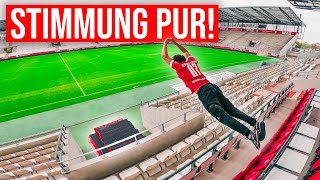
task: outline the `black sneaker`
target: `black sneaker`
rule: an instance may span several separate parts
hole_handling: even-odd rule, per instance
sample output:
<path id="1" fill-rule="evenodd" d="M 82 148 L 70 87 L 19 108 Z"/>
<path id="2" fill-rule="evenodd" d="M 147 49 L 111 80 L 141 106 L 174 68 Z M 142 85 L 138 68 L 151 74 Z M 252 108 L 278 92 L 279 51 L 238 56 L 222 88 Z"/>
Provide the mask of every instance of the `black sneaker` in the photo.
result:
<path id="1" fill-rule="evenodd" d="M 251 131 L 247 138 L 247 139 L 251 141 L 257 149 L 260 149 L 260 143 L 258 135 L 259 137 L 259 135 L 257 130 L 252 130 L 254 131 Z"/>
<path id="2" fill-rule="evenodd" d="M 264 140 L 266 135 L 265 124 L 263 121 L 259 122 L 257 121 L 256 125 L 253 127 L 258 131 L 259 137 L 259 141 L 263 141 Z"/>

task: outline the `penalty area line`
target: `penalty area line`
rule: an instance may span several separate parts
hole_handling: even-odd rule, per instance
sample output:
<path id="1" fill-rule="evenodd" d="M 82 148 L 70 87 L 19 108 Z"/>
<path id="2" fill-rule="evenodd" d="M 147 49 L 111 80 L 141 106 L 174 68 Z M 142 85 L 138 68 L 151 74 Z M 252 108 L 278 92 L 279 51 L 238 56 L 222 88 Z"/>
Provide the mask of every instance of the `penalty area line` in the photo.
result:
<path id="1" fill-rule="evenodd" d="M 61 59 L 64 63 L 69 72 L 77 85 L 83 94 L 83 96 L 86 96 L 86 93 L 84 91 L 75 77 L 67 64 L 64 59 L 59 52 L 59 55 Z"/>

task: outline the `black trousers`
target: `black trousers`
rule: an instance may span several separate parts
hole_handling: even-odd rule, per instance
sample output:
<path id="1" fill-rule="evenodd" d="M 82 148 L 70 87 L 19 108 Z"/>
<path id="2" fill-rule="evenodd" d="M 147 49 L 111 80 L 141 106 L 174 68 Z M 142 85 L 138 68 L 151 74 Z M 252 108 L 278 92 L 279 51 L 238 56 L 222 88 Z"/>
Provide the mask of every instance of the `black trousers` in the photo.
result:
<path id="1" fill-rule="evenodd" d="M 252 126 L 254 126 L 255 125 L 257 121 L 253 118 L 247 115 L 236 108 L 223 94 L 221 90 L 217 85 L 213 84 L 206 84 L 199 88 L 198 92 L 197 93 L 201 102 L 206 110 L 219 121 L 224 124 L 228 126 L 230 128 L 246 136 L 250 133 L 250 130 L 245 126 L 241 123 L 234 118 L 236 118 L 240 119 L 246 122 Z"/>

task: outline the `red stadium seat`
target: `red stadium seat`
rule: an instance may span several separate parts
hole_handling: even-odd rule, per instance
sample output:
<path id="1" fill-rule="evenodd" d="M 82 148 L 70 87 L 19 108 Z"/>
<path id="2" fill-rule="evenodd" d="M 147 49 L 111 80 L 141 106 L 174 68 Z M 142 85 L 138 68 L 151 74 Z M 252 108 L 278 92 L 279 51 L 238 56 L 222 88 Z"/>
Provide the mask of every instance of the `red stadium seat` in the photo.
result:
<path id="1" fill-rule="evenodd" d="M 293 119 L 291 122 L 286 125 L 286 128 L 294 128 L 297 124 L 299 119 Z"/>
<path id="2" fill-rule="evenodd" d="M 285 142 L 287 140 L 283 139 L 278 141 L 274 143 L 273 143 L 269 151 L 265 153 L 267 154 L 265 155 L 269 154 L 273 154 L 279 151 Z"/>
<path id="3" fill-rule="evenodd" d="M 288 138 L 291 133 L 293 129 L 292 127 L 290 128 L 288 128 L 281 133 L 277 139 L 278 140 L 282 140 Z"/>
<path id="4" fill-rule="evenodd" d="M 318 171 L 307 179 L 308 180 L 319 180 L 320 178 L 320 170 Z"/>
<path id="5" fill-rule="evenodd" d="M 319 159 L 316 161 L 311 165 L 311 169 L 314 170 L 318 168 L 320 168 L 320 159 Z"/>
<path id="6" fill-rule="evenodd" d="M 236 175 L 233 179 L 234 180 L 240 180 L 244 179 L 245 173 L 244 172 L 240 172 L 240 173 Z"/>
<path id="7" fill-rule="evenodd" d="M 256 180 L 259 176 L 261 174 L 258 170 L 257 172 L 255 172 L 248 174 L 244 177 L 244 180 Z"/>
<path id="8" fill-rule="evenodd" d="M 247 173 L 258 163 L 260 156 L 259 155 L 257 156 L 252 160 L 251 161 L 248 165 L 244 172 L 246 174 Z"/>
<path id="9" fill-rule="evenodd" d="M 275 155 L 275 153 L 273 154 L 269 154 L 265 155 L 259 159 L 259 161 L 256 165 L 254 169 L 253 169 L 248 173 L 253 172 L 260 171 L 267 167 L 272 160 Z"/>

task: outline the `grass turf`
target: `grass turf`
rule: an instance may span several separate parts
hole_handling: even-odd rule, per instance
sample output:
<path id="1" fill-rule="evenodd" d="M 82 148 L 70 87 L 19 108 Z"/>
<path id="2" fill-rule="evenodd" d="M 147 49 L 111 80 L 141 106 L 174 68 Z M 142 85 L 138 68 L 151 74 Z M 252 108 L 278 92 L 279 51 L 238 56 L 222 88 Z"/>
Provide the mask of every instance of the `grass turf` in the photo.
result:
<path id="1" fill-rule="evenodd" d="M 176 78 L 175 72 L 169 68 L 161 58 L 161 54 L 162 44 L 105 48 L 68 52 L 57 54 L 53 54 L 29 57 L 0 62 L 0 122 L 2 122 L 21 117 L 77 103 L 96 98 L 147 85 L 171 79 Z M 191 46 L 187 48 L 193 56 L 197 58 L 202 71 L 207 71 L 235 65 L 264 60 L 269 58 L 242 53 L 226 51 L 214 49 Z M 169 55 L 180 53 L 178 49 L 172 45 L 169 45 Z"/>

